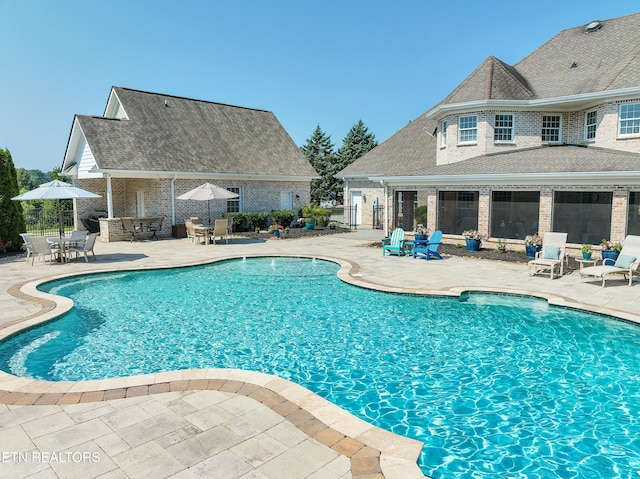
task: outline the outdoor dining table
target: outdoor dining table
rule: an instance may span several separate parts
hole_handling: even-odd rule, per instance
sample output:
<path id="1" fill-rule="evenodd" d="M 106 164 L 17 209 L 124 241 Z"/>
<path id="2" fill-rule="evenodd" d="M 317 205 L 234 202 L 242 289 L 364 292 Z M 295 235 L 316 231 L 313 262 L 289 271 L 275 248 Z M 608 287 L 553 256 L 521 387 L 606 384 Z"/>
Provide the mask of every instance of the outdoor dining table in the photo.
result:
<path id="1" fill-rule="evenodd" d="M 193 225 L 194 230 L 197 232 L 204 232 L 205 244 L 210 244 L 210 236 L 213 232 L 214 228 L 214 226 L 203 224 L 199 224 L 197 225 Z"/>
<path id="2" fill-rule="evenodd" d="M 65 262 L 66 254 L 69 249 L 69 247 L 77 243 L 79 241 L 77 239 L 69 237 L 47 237 L 47 241 L 51 244 L 55 246 L 59 249 L 58 253 L 57 262 Z M 70 262 L 70 257 L 66 259 Z"/>

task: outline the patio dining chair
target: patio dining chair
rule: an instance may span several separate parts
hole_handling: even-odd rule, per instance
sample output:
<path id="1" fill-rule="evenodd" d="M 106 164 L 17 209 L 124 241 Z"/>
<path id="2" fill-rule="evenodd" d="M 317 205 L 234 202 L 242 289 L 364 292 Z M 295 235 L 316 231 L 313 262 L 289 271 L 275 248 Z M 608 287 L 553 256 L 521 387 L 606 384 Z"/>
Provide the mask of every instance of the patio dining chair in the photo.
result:
<path id="1" fill-rule="evenodd" d="M 23 242 L 23 246 L 22 244 L 23 249 L 27 252 L 27 255 L 26 262 L 28 262 L 30 257 L 32 253 L 32 249 L 29 237 L 36 236 L 32 233 L 28 233 L 24 232 L 26 233 L 20 233 L 21 238 L 22 236 Z"/>
<path id="2" fill-rule="evenodd" d="M 216 237 L 220 237 L 221 241 L 223 238 L 228 245 L 228 224 L 227 219 L 216 219 L 213 231 L 211 234 L 211 237 L 213 241 L 213 244 L 216 244 Z"/>
<path id="3" fill-rule="evenodd" d="M 34 264 L 35 258 L 38 256 L 42 256 L 45 261 L 47 256 L 49 256 L 49 265 L 52 265 L 52 260 L 54 256 L 60 253 L 60 249 L 52 247 L 46 238 L 43 236 L 32 235 L 29 239 L 31 245 L 32 267 Z"/>
<path id="4" fill-rule="evenodd" d="M 94 260 L 96 260 L 94 249 L 95 242 L 100 233 L 92 233 L 87 236 L 86 241 L 83 241 L 83 243 L 75 246 L 70 247 L 69 252 L 70 253 L 75 251 L 76 259 L 79 257 L 79 254 L 83 254 L 86 262 L 88 262 L 88 253 L 92 253 Z"/>
<path id="5" fill-rule="evenodd" d="M 127 238 L 132 242 L 137 238 L 136 236 L 143 233 L 142 227 L 134 224 L 133 220 L 130 218 L 121 218 L 122 225 L 125 236 Z"/>

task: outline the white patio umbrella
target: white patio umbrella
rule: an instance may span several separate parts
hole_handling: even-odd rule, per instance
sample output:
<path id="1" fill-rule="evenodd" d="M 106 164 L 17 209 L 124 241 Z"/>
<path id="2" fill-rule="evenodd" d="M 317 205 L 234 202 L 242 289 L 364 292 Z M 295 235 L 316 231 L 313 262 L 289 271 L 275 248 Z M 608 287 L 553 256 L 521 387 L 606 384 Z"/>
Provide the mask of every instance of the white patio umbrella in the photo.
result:
<path id="1" fill-rule="evenodd" d="M 207 182 L 208 183 L 203 184 L 177 197 L 177 199 L 184 200 L 208 201 L 207 207 L 208 205 L 209 224 L 211 224 L 210 204 L 210 200 L 217 199 L 230 199 L 239 197 L 239 195 L 223 188 Z"/>
<path id="2" fill-rule="evenodd" d="M 98 198 L 102 196 L 74 186 L 68 183 L 56 180 L 50 182 L 42 184 L 39 187 L 12 198 L 10 199 L 19 201 L 38 200 L 56 200 L 80 198 Z M 59 208 L 60 230 L 60 236 L 64 236 L 64 224 L 61 206 L 58 201 Z"/>

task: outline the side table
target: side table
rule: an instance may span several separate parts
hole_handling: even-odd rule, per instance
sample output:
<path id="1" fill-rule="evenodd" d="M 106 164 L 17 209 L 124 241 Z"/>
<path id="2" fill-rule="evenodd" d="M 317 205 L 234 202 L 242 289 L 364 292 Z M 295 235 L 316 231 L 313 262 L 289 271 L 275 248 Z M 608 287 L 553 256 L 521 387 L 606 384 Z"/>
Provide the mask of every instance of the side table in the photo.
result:
<path id="1" fill-rule="evenodd" d="M 591 258 L 593 259 L 591 259 L 575 258 L 575 262 L 579 263 L 580 272 L 582 271 L 584 267 L 589 266 L 595 266 L 599 260 Z"/>

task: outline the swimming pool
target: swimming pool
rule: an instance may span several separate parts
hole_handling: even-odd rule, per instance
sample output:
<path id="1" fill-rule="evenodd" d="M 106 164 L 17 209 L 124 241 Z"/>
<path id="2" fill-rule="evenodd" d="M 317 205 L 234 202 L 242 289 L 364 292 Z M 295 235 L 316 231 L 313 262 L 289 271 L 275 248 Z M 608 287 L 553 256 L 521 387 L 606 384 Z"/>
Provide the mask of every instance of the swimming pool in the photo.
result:
<path id="1" fill-rule="evenodd" d="M 640 468 L 640 354 L 640 327 L 601 316 L 548 306 L 545 301 L 530 298 L 468 294 L 460 298 L 424 297 L 383 293 L 343 284 L 336 276 L 337 264 L 313 259 L 250 258 L 195 267 L 82 276 L 48 283 L 38 289 L 74 298 L 75 308 L 57 320 L 16 335 L 0 345 L 0 368 L 13 374 L 51 380 L 93 379 L 198 367 L 230 367 L 268 372 L 297 382 L 347 410 L 383 428 L 425 442 L 419 464 L 425 473 L 436 478 L 507 477 L 547 478 L 552 477 L 633 477 Z"/>

